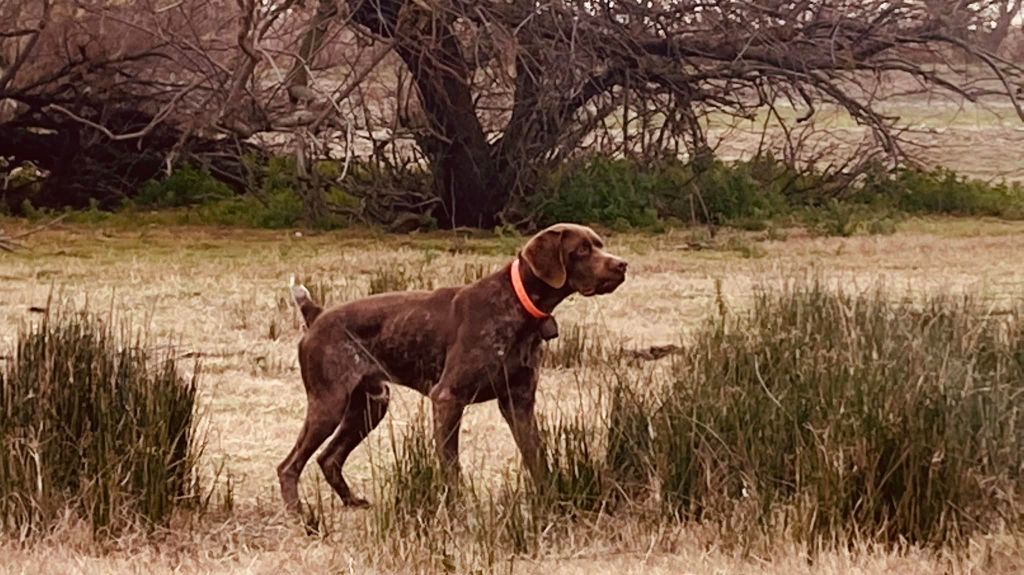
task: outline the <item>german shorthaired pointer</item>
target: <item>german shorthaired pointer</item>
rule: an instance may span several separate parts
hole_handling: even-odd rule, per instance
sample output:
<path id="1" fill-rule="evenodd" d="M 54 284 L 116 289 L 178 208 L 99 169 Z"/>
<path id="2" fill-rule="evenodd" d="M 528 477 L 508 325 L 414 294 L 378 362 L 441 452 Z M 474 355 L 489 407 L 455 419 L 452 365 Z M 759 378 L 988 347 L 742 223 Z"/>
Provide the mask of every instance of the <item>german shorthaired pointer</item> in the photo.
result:
<path id="1" fill-rule="evenodd" d="M 508 266 L 472 284 L 426 292 L 407 292 L 376 295 L 324 311 L 302 285 L 291 288 L 308 328 L 299 345 L 299 361 L 307 398 L 307 416 L 294 448 L 277 468 L 284 504 L 291 511 L 299 510 L 297 483 L 305 464 L 323 442 L 334 435 L 317 460 L 327 480 L 346 505 L 363 506 L 367 502 L 353 494 L 341 471 L 348 456 L 385 416 L 389 401 L 388 381 L 425 393 L 431 399 L 437 452 L 446 474 L 457 479 L 459 471 L 458 436 L 462 414 L 466 405 L 497 399 L 501 414 L 510 426 L 527 468 L 536 481 L 547 476 L 534 411 L 542 339 L 558 334 L 550 313 L 565 297 L 577 292 L 585 296 L 611 293 L 625 280 L 626 262 L 604 251 L 602 239 L 588 227 L 560 223 L 536 234 Z"/>

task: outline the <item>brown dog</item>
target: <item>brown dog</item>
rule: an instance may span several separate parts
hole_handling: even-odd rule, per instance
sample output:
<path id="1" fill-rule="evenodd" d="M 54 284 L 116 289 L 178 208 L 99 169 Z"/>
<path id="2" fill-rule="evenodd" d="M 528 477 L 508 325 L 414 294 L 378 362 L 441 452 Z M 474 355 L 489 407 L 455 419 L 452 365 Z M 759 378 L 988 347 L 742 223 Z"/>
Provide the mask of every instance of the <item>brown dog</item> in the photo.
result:
<path id="1" fill-rule="evenodd" d="M 496 398 L 529 471 L 537 481 L 546 475 L 534 411 L 542 328 L 553 325 L 549 314 L 565 298 L 576 291 L 586 296 L 613 292 L 625 279 L 626 262 L 604 251 L 602 239 L 588 227 L 560 223 L 533 236 L 514 261 L 501 270 L 467 286 L 424 292 L 403 292 L 372 296 L 325 311 L 313 301 L 304 286 L 293 286 L 293 295 L 309 328 L 299 344 L 299 360 L 307 397 L 307 415 L 296 445 L 278 468 L 282 496 L 288 509 L 298 510 L 298 479 L 309 458 L 333 432 L 334 436 L 318 459 L 325 478 L 346 505 L 366 505 L 365 501 L 354 496 L 341 472 L 348 455 L 379 423 L 386 413 L 390 393 L 384 382 L 393 382 L 419 391 L 431 398 L 437 454 L 450 476 L 458 477 L 458 433 L 465 406 Z"/>

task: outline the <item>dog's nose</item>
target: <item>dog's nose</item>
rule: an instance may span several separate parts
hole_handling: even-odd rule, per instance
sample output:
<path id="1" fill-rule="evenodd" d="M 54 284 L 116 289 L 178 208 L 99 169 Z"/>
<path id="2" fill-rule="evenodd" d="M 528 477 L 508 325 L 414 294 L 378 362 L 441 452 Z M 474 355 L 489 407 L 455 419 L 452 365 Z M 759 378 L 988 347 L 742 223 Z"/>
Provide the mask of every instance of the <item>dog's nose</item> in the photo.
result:
<path id="1" fill-rule="evenodd" d="M 626 261 L 622 260 L 618 260 L 613 266 L 614 270 L 620 273 L 625 274 L 628 265 Z"/>

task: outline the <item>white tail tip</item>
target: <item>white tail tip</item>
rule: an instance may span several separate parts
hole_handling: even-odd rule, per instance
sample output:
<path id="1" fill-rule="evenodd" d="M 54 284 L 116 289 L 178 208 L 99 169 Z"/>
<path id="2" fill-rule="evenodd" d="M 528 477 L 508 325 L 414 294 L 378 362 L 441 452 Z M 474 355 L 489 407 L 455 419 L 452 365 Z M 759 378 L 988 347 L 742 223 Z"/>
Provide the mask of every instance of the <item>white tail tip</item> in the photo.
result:
<path id="1" fill-rule="evenodd" d="M 311 301 L 311 295 L 307 288 L 301 285 L 296 283 L 296 279 L 294 274 L 292 274 L 289 279 L 289 284 L 293 298 L 298 305 L 300 305 L 306 301 Z"/>

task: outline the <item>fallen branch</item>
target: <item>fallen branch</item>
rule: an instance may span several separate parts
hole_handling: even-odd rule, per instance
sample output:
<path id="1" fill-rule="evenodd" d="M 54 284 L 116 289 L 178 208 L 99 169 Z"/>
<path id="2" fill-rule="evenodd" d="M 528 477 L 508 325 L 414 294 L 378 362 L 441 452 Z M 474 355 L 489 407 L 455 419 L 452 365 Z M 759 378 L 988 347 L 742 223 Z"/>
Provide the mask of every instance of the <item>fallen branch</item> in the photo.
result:
<path id="1" fill-rule="evenodd" d="M 681 353 L 683 350 L 680 346 L 673 344 L 666 344 L 668 345 L 652 346 L 645 349 L 623 350 L 627 357 L 635 360 L 654 361 L 670 355 Z"/>
<path id="2" fill-rule="evenodd" d="M 17 249 L 21 249 L 26 247 L 20 240 L 51 227 L 57 224 L 66 218 L 69 214 L 65 213 L 45 223 L 20 233 L 9 236 L 0 235 L 0 250 L 8 252 L 12 252 Z"/>

